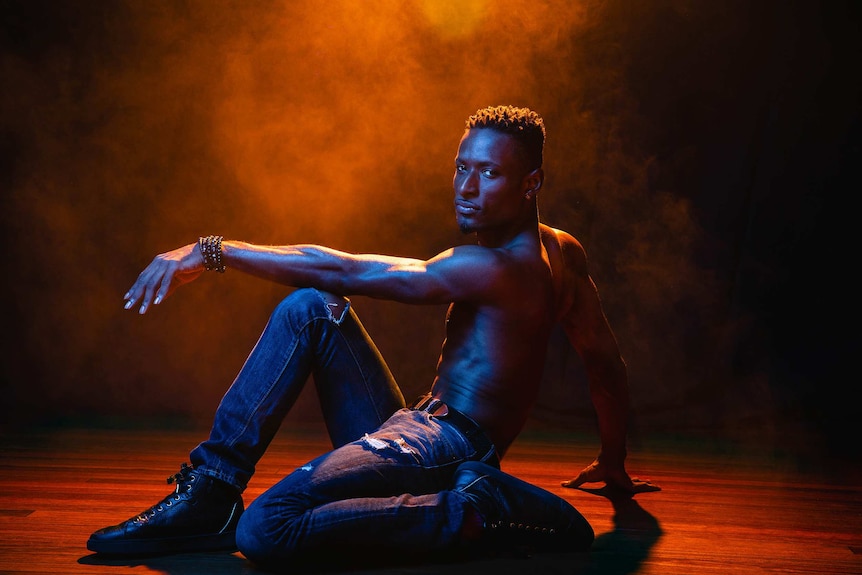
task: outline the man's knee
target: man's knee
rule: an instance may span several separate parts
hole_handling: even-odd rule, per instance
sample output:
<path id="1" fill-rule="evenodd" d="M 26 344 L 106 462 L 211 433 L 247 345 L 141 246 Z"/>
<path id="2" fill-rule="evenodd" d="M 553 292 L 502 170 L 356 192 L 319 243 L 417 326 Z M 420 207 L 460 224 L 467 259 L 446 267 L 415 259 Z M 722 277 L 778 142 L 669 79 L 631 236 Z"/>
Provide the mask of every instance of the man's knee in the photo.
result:
<path id="1" fill-rule="evenodd" d="M 318 292 L 329 312 L 330 319 L 336 323 L 341 323 L 343 320 L 349 307 L 349 300 L 345 297 L 327 292 L 320 291 Z"/>
<path id="2" fill-rule="evenodd" d="M 265 513 L 258 513 L 255 506 L 251 505 L 240 518 L 236 533 L 236 544 L 239 551 L 252 562 L 264 566 L 271 565 L 282 559 L 289 554 L 283 545 L 277 543 L 273 537 L 265 534 L 270 531 L 267 527 L 267 517 Z"/>
<path id="3" fill-rule="evenodd" d="M 274 311 L 274 315 L 288 314 L 307 311 L 317 314 L 324 312 L 330 321 L 339 325 L 346 316 L 350 303 L 348 299 L 342 296 L 319 290 L 315 288 L 299 288 L 282 300 Z"/>

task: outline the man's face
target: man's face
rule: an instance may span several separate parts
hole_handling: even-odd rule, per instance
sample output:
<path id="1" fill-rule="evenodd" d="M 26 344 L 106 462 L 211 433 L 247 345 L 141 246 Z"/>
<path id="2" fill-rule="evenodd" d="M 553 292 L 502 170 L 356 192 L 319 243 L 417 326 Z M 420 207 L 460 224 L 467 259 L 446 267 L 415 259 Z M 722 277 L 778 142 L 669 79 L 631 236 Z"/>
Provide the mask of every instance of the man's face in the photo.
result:
<path id="1" fill-rule="evenodd" d="M 453 182 L 456 219 L 463 233 L 477 232 L 509 224 L 521 216 L 524 205 L 526 166 L 515 140 L 509 135 L 485 128 L 475 128 L 466 131 L 461 140 L 456 160 Z"/>

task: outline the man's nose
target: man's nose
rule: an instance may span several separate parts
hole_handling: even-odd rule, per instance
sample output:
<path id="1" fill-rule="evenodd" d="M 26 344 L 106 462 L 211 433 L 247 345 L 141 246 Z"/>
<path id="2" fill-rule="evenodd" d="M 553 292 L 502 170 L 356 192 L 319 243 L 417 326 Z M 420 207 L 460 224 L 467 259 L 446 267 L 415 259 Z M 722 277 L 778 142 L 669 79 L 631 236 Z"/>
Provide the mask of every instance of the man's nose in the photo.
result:
<path id="1" fill-rule="evenodd" d="M 476 194 L 478 190 L 478 180 L 476 176 L 473 172 L 468 172 L 460 178 L 456 186 L 456 192 L 462 196 L 471 196 Z"/>

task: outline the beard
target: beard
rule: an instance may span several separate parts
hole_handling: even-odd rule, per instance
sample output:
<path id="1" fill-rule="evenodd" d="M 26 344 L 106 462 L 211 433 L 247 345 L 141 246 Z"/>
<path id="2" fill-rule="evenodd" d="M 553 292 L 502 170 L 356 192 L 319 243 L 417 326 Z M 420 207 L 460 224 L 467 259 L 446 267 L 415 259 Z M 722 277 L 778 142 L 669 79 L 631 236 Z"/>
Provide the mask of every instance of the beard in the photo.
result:
<path id="1" fill-rule="evenodd" d="M 459 228 L 462 234 L 466 235 L 474 233 L 477 231 L 477 226 L 469 218 L 465 218 L 456 216 L 456 220 Z"/>
<path id="2" fill-rule="evenodd" d="M 459 222 L 459 228 L 463 235 L 473 234 L 476 230 L 470 223 L 466 222 Z"/>

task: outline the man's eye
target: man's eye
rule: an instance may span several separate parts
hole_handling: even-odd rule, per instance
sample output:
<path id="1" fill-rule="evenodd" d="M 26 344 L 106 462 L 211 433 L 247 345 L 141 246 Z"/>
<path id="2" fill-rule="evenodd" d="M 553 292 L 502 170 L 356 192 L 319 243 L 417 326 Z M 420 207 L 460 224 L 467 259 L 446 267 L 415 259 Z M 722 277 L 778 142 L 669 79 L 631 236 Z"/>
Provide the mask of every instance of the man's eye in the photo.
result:
<path id="1" fill-rule="evenodd" d="M 485 169 L 484 171 L 483 169 L 483 174 L 488 177 L 493 177 L 497 175 L 496 171 L 495 171 L 491 169 Z"/>
<path id="2" fill-rule="evenodd" d="M 463 165 L 457 165 L 456 167 L 456 171 L 461 172 L 463 172 L 462 173 L 466 171 L 466 167 Z"/>

